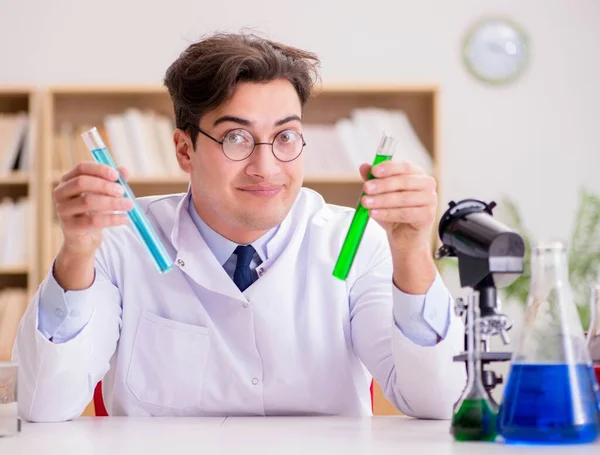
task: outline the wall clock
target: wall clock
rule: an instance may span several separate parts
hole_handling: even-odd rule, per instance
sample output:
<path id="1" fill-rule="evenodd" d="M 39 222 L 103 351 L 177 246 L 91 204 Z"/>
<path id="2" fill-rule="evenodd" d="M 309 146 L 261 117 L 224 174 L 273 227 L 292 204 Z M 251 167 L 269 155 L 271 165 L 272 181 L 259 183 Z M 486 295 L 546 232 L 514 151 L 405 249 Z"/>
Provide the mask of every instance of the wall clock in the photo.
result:
<path id="1" fill-rule="evenodd" d="M 504 85 L 516 80 L 526 67 L 529 59 L 529 48 L 528 39 L 523 30 L 513 22 L 504 18 L 486 18 L 473 25 L 465 36 L 463 47 L 463 59 L 467 68 L 472 75 L 483 82 L 496 85 Z"/>

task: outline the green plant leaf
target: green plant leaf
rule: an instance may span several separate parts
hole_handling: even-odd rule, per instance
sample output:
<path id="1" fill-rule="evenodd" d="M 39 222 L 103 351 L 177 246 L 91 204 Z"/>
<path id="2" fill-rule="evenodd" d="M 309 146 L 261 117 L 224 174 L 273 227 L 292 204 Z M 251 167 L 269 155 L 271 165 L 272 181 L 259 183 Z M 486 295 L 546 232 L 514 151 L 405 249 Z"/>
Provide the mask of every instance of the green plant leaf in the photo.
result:
<path id="1" fill-rule="evenodd" d="M 524 271 L 515 281 L 508 286 L 502 289 L 502 293 L 505 299 L 515 299 L 524 306 L 526 304 L 529 292 L 529 287 L 531 272 L 530 264 L 531 252 L 531 246 L 532 238 L 525 226 L 519 209 L 515 201 L 508 197 L 504 197 L 502 200 L 503 207 L 506 211 L 508 219 L 505 223 L 513 229 L 522 237 L 525 246 L 524 261 Z"/>
<path id="2" fill-rule="evenodd" d="M 575 302 L 582 320 L 582 325 L 586 330 L 589 325 L 590 312 L 589 307 L 591 286 L 597 281 L 600 268 L 600 198 L 583 188 L 579 195 L 579 205 L 576 213 L 574 229 L 569 247 L 569 280 L 573 289 Z"/>

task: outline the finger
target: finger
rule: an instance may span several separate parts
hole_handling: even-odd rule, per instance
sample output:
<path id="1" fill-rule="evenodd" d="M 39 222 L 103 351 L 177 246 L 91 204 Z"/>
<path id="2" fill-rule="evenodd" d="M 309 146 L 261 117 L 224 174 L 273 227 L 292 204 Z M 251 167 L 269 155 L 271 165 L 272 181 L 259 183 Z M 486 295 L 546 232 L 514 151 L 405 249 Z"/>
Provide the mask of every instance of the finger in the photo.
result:
<path id="1" fill-rule="evenodd" d="M 429 206 L 437 204 L 437 197 L 434 193 L 423 191 L 395 191 L 397 192 L 392 192 L 375 195 L 363 196 L 361 201 L 364 207 L 369 208 L 381 208 L 385 209 L 390 208 L 415 207 Z"/>
<path id="2" fill-rule="evenodd" d="M 82 215 L 71 217 L 63 221 L 63 226 L 65 231 L 93 229 L 99 229 L 113 227 L 128 224 L 129 220 L 128 216 L 124 214 L 82 214 Z"/>
<path id="3" fill-rule="evenodd" d="M 380 177 L 384 177 L 392 175 L 405 174 L 425 174 L 423 169 L 407 161 L 398 161 L 388 160 L 390 161 L 385 161 L 374 166 L 372 170 L 374 176 L 379 178 Z"/>
<path id="4" fill-rule="evenodd" d="M 378 221 L 394 223 L 411 224 L 415 226 L 423 225 L 427 225 L 433 222 L 436 212 L 435 207 L 426 206 L 424 207 L 412 207 L 370 210 L 370 216 L 374 219 Z"/>
<path id="5" fill-rule="evenodd" d="M 127 211 L 133 209 L 133 201 L 128 198 L 122 198 L 100 195 L 92 193 L 85 193 L 77 197 L 69 199 L 62 203 L 56 204 L 56 212 L 59 217 L 66 217 L 78 215 L 90 212 L 100 212 Z"/>
<path id="6" fill-rule="evenodd" d="M 370 169 L 371 171 L 371 165 L 367 164 L 368 163 L 363 163 L 360 167 L 359 169 L 361 177 L 363 181 L 366 181 L 369 175 Z"/>
<path id="7" fill-rule="evenodd" d="M 407 175 L 394 175 L 389 177 L 373 179 L 367 182 L 365 182 L 363 186 L 365 193 L 370 194 L 377 194 L 400 191 L 424 191 L 435 192 L 437 186 L 436 181 L 433 177 L 425 174 L 409 174 Z"/>
<path id="8" fill-rule="evenodd" d="M 61 178 L 61 182 L 67 182 L 80 175 L 87 175 L 94 176 L 111 181 L 116 181 L 119 176 L 117 171 L 110 166 L 94 162 L 85 161 L 79 163 L 73 168 L 64 174 Z"/>
<path id="9" fill-rule="evenodd" d="M 124 192 L 123 186 L 121 185 L 96 176 L 86 175 L 78 175 L 63 183 L 54 189 L 53 194 L 54 200 L 59 203 L 83 193 L 92 193 L 116 197 L 123 196 Z"/>
<path id="10" fill-rule="evenodd" d="M 129 180 L 130 174 L 128 170 L 125 166 L 119 166 L 119 171 L 125 181 Z"/>

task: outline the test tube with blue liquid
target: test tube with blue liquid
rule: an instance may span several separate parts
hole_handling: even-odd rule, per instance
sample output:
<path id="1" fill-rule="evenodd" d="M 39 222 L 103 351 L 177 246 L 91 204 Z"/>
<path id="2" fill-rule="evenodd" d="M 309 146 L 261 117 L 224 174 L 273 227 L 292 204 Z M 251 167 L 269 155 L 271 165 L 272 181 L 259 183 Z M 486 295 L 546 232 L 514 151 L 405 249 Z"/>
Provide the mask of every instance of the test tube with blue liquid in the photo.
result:
<path id="1" fill-rule="evenodd" d="M 507 443 L 545 444 L 565 444 L 588 443 L 595 441 L 600 433 L 600 422 L 596 394 L 596 385 L 591 373 L 591 362 L 579 316 L 569 281 L 566 247 L 563 242 L 551 242 L 538 245 L 531 252 L 531 281 L 524 326 L 519 343 L 512 357 L 508 380 L 499 410 L 498 431 Z"/>
<path id="2" fill-rule="evenodd" d="M 173 260 L 169 255 L 143 211 L 137 202 L 132 190 L 123 177 L 120 175 L 117 182 L 123 186 L 125 191 L 124 197 L 131 199 L 134 203 L 134 207 L 127 214 L 134 230 L 138 237 L 144 245 L 153 261 L 159 272 L 165 273 L 171 270 L 173 266 Z M 110 166 L 118 171 L 118 167 L 101 137 L 96 127 L 94 127 L 81 134 L 86 145 L 90 151 L 95 162 Z"/>

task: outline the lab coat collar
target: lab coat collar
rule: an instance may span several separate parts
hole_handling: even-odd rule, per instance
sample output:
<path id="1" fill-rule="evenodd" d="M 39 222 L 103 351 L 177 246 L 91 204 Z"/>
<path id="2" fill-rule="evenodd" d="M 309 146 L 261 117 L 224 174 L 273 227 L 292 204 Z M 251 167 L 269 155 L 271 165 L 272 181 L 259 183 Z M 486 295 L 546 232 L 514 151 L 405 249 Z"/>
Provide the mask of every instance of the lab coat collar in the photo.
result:
<path id="1" fill-rule="evenodd" d="M 224 265 L 234 252 L 238 244 L 221 235 L 209 226 L 200 216 L 195 209 L 193 201 L 193 197 L 189 196 L 188 212 L 197 228 L 205 241 L 221 265 Z M 251 243 L 260 259 L 263 264 L 269 258 L 267 246 L 269 241 L 276 235 L 279 225 L 272 228 L 260 237 Z"/>
<path id="2" fill-rule="evenodd" d="M 188 186 L 188 190 L 177 203 L 174 214 L 155 214 L 158 223 L 165 234 L 170 233 L 170 239 L 176 253 L 175 264 L 179 268 L 198 284 L 212 291 L 228 296 L 237 300 L 245 300 L 244 295 L 236 286 L 210 249 L 200 233 L 188 212 L 191 192 L 191 186 Z M 275 234 L 267 244 L 268 263 L 269 267 L 275 262 L 285 248 L 295 230 L 293 220 L 298 201 L 298 197 Z M 254 286 L 250 285 L 246 292 Z"/>
<path id="3" fill-rule="evenodd" d="M 244 300 L 244 296 L 219 262 L 212 252 L 195 225 L 188 211 L 190 198 L 188 193 L 182 199 L 178 205 L 172 233 L 172 239 L 177 251 L 176 265 L 197 284 L 213 292 L 238 300 Z"/>

